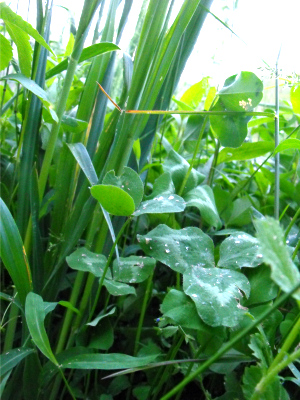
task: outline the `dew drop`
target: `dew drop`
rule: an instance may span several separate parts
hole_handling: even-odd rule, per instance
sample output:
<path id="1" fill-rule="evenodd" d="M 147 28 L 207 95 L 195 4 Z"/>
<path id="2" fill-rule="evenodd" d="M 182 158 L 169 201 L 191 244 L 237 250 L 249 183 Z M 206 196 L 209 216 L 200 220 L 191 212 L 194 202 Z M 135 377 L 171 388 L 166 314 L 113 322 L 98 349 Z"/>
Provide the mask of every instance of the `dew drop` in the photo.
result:
<path id="1" fill-rule="evenodd" d="M 170 250 L 169 249 L 165 249 L 166 254 L 167 253 L 170 253 Z"/>

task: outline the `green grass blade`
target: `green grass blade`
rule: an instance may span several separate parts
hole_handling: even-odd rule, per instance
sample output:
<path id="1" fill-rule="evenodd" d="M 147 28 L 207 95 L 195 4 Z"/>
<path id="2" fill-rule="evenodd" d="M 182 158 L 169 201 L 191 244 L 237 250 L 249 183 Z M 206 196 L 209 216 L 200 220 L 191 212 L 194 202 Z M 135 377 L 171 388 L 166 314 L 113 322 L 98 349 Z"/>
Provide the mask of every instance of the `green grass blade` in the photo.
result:
<path id="1" fill-rule="evenodd" d="M 24 306 L 27 294 L 32 290 L 32 281 L 30 267 L 27 258 L 18 229 L 7 207 L 1 198 L 0 200 L 0 240 L 1 238 L 0 255 L 4 264 L 10 275 L 18 293 L 19 299 Z"/>
<path id="2" fill-rule="evenodd" d="M 1 374 L 1 378 L 2 377 L 8 372 L 12 369 L 21 361 L 30 354 L 34 353 L 35 351 L 34 349 L 30 348 L 20 347 L 22 348 L 17 348 L 11 350 L 5 354 L 0 355 Z"/>

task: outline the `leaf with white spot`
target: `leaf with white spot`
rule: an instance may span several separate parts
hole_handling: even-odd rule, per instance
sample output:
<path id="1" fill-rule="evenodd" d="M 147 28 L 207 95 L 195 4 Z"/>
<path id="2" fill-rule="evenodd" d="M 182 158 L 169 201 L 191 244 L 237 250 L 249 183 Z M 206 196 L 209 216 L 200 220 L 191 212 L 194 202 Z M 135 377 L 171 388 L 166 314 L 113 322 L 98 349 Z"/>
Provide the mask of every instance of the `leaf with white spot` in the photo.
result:
<path id="1" fill-rule="evenodd" d="M 125 283 L 123 283 L 108 279 L 104 279 L 103 285 L 104 285 L 109 293 L 114 296 L 121 296 L 129 294 L 136 294 L 135 288 Z"/>
<path id="2" fill-rule="evenodd" d="M 89 272 L 97 277 L 101 277 L 107 262 L 107 260 L 105 256 L 101 254 L 97 254 L 90 251 L 83 247 L 78 249 L 65 259 L 71 269 L 82 271 Z M 106 274 L 106 278 L 111 278 L 111 274 L 109 269 Z"/>
<path id="3" fill-rule="evenodd" d="M 189 266 L 183 275 L 183 288 L 185 293 L 192 298 L 195 303 L 198 312 L 203 321 L 207 324 L 214 327 L 219 326 L 223 326 L 232 327 L 237 325 L 247 310 L 239 304 L 243 296 L 243 292 L 247 298 L 250 293 L 250 286 L 246 277 L 241 273 L 231 270 L 215 268 L 204 268 L 197 266 Z"/>
<path id="4" fill-rule="evenodd" d="M 165 225 L 160 225 L 145 235 L 138 235 L 137 237 L 140 244 L 145 253 L 168 266 L 175 271 L 183 273 L 190 265 L 197 265 L 205 267 L 214 267 L 214 247 L 213 242 L 209 236 L 205 234 L 198 228 L 194 227 L 190 227 L 179 230 L 172 229 Z"/>
<path id="5" fill-rule="evenodd" d="M 115 279 L 121 282 L 128 283 L 138 283 L 142 282 L 148 278 L 153 271 L 156 263 L 156 261 L 154 258 L 138 256 L 131 256 L 126 258 L 120 257 L 120 262 L 116 259 L 114 260 L 113 265 L 113 275 Z"/>
<path id="6" fill-rule="evenodd" d="M 219 267 L 227 268 L 232 269 L 237 269 L 245 267 L 251 268 L 256 267 L 262 263 L 262 256 L 259 251 L 258 246 L 258 240 L 252 236 L 248 234 L 243 232 L 239 232 L 234 234 L 227 238 L 223 241 L 220 247 L 220 258 L 218 264 Z"/>

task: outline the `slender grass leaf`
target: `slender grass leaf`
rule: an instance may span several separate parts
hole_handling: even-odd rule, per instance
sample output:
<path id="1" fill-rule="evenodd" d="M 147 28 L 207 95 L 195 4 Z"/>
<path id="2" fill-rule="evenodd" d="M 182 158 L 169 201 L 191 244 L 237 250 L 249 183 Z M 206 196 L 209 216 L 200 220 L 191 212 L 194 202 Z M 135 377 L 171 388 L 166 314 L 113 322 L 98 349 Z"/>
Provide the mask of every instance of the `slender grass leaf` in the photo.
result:
<path id="1" fill-rule="evenodd" d="M 0 32 L 0 71 L 1 71 L 8 67 L 9 63 L 12 58 L 13 54 L 12 47 L 8 39 L 6 39 Z"/>
<path id="2" fill-rule="evenodd" d="M 262 118 L 257 118 L 253 120 L 249 121 L 248 126 L 248 127 L 252 127 L 260 125 L 274 122 L 274 116 L 273 118 L 269 117 L 260 117 Z M 274 115 L 275 117 L 275 114 Z"/>
<path id="3" fill-rule="evenodd" d="M 184 291 L 195 303 L 198 312 L 203 321 L 207 324 L 214 327 L 219 326 L 223 326 L 232 327 L 238 324 L 245 313 L 245 308 L 240 305 L 243 295 L 242 290 L 248 298 L 250 291 L 250 287 L 249 282 L 243 274 L 230 270 L 215 268 L 203 268 L 197 265 L 190 265 L 183 274 L 183 287 Z"/>
<path id="4" fill-rule="evenodd" d="M 143 197 L 144 192 L 144 188 L 141 179 L 137 173 L 132 169 L 128 167 L 124 167 L 122 174 L 120 176 L 116 176 L 114 171 L 109 171 L 105 176 L 102 182 L 105 185 L 111 185 L 119 187 L 131 196 L 135 204 L 136 209 L 138 207 Z"/>
<path id="5" fill-rule="evenodd" d="M 300 140 L 298 139 L 286 139 L 278 145 L 275 149 L 274 154 L 276 154 L 287 149 L 300 149 Z"/>
<path id="6" fill-rule="evenodd" d="M 206 221 L 209 225 L 213 226 L 217 229 L 220 229 L 222 225 L 216 206 L 212 189 L 209 186 L 206 185 L 202 186 L 198 186 L 190 191 L 183 197 L 186 202 L 186 207 L 190 207 L 192 206 L 198 208 L 204 221 Z"/>
<path id="7" fill-rule="evenodd" d="M 286 293 L 300 281 L 300 273 L 290 257 L 288 249 L 285 243 L 284 232 L 277 221 L 269 217 L 264 220 L 255 220 L 255 226 L 257 231 L 257 235 L 260 247 L 261 248 L 262 260 L 271 267 L 271 277 L 276 284 Z M 300 300 L 300 290 L 297 290 L 292 296 L 298 300 Z"/>
<path id="8" fill-rule="evenodd" d="M 107 370 L 118 369 L 135 368 L 144 366 L 152 362 L 157 358 L 157 354 L 148 356 L 140 357 L 134 357 L 124 354 L 111 353 L 113 354 L 80 354 L 76 357 L 72 357 L 62 362 L 62 368 L 87 369 L 93 369 Z"/>
<path id="9" fill-rule="evenodd" d="M 150 276 L 154 269 L 156 262 L 157 261 L 153 258 L 138 256 L 130 256 L 125 258 L 120 257 L 120 260 L 114 260 L 113 265 L 113 271 L 114 279 L 122 282 L 129 283 L 139 283 L 144 281 Z"/>
<path id="10" fill-rule="evenodd" d="M 51 361 L 58 366 L 58 363 L 51 349 L 50 343 L 44 326 L 45 313 L 44 306 L 44 302 L 40 296 L 32 292 L 27 295 L 25 307 L 25 314 L 27 325 L 33 341 L 42 353 Z"/>
<path id="11" fill-rule="evenodd" d="M 167 294 L 164 299 L 159 310 L 163 313 L 163 317 L 167 317 L 172 319 L 176 323 L 184 328 L 193 329 L 199 329 L 203 328 L 203 323 L 197 311 L 195 304 L 191 299 L 191 298 L 184 293 L 175 289 L 171 289 Z"/>
<path id="12" fill-rule="evenodd" d="M 190 227 L 179 230 L 174 230 L 165 225 L 160 225 L 145 235 L 137 235 L 137 238 L 140 245 L 145 253 L 168 266 L 175 271 L 183 273 L 190 265 L 194 266 L 198 265 L 206 267 L 214 267 L 214 248 L 212 240 L 198 228 Z"/>
<path id="13" fill-rule="evenodd" d="M 83 49 L 80 57 L 78 63 L 80 63 L 96 56 L 109 52 L 119 50 L 121 49 L 116 45 L 112 43 L 107 43 L 103 42 L 101 43 L 97 43 Z M 68 59 L 65 59 L 57 65 L 51 69 L 47 71 L 46 75 L 46 79 L 49 79 L 62 72 L 66 70 L 68 66 Z"/>
<path id="14" fill-rule="evenodd" d="M 104 279 L 103 285 L 104 285 L 109 293 L 113 296 L 121 296 L 131 294 L 137 295 L 135 289 L 131 286 L 125 283 L 119 282 L 112 280 L 108 279 Z"/>
<path id="15" fill-rule="evenodd" d="M 21 303 L 24 305 L 27 294 L 32 290 L 32 280 L 30 268 L 27 258 L 18 229 L 7 207 L 1 198 L 0 200 L 0 239 L 1 244 L 0 249 L 0 256 L 16 288 Z"/>
<path id="16" fill-rule="evenodd" d="M 1 2 L 0 5 L 0 18 L 4 20 L 5 23 L 9 23 L 20 29 L 32 37 L 39 43 L 52 53 L 54 55 L 53 51 L 52 50 L 41 35 L 39 34 L 37 30 L 32 27 L 31 24 L 24 20 L 20 16 L 15 13 L 3 2 Z"/>
<path id="17" fill-rule="evenodd" d="M 238 148 L 232 148 L 228 147 L 221 150 L 218 156 L 218 164 L 225 162 L 239 160 L 248 160 L 265 155 L 265 154 L 274 150 L 274 145 L 272 142 L 264 141 L 249 143 L 244 143 Z"/>
<path id="18" fill-rule="evenodd" d="M 92 273 L 95 277 L 102 277 L 107 262 L 107 258 L 103 255 L 94 253 L 83 247 L 78 249 L 65 259 L 68 263 L 69 267 L 75 270 L 83 271 Z M 106 277 L 111 278 L 109 269 L 106 274 Z"/>
<path id="19" fill-rule="evenodd" d="M 226 80 L 222 89 L 218 93 L 221 100 L 225 108 L 229 111 L 252 111 L 260 102 L 263 96 L 263 84 L 261 80 L 252 72 L 243 71 L 238 74 L 230 77 Z"/>
<path id="20" fill-rule="evenodd" d="M 12 371 L 9 372 L 5 375 L 2 377 L 0 384 L 0 396 L 2 397 L 3 392 L 5 388 L 7 382 L 10 376 Z"/>
<path id="21" fill-rule="evenodd" d="M 97 185 L 98 181 L 98 178 L 95 170 L 89 155 L 85 147 L 82 143 L 78 143 L 72 144 L 69 143 L 67 144 L 73 155 L 76 160 L 89 181 L 91 185 Z"/>
<path id="22" fill-rule="evenodd" d="M 122 189 L 118 187 L 110 185 L 96 185 L 91 187 L 91 193 L 94 198 L 99 201 L 102 207 L 109 213 L 113 215 L 120 216 L 128 216 L 132 215 L 135 209 L 134 199 L 126 192 Z"/>
<path id="23" fill-rule="evenodd" d="M 30 354 L 34 353 L 36 351 L 32 348 L 28 348 L 23 347 L 19 348 L 13 349 L 4 354 L 0 355 L 1 375 L 1 379 L 8 372 L 13 368 L 22 360 Z"/>
<path id="24" fill-rule="evenodd" d="M 32 54 L 32 49 L 29 40 L 29 35 L 26 33 L 16 25 L 6 22 L 6 27 L 9 34 L 11 38 L 15 43 L 17 47 L 18 55 L 19 66 L 21 71 L 25 76 L 29 78 L 31 74 Z"/>
<path id="25" fill-rule="evenodd" d="M 58 302 L 58 304 L 64 307 L 69 309 L 77 314 L 80 314 L 79 310 L 75 307 L 68 301 L 66 301 L 62 300 Z"/>
<path id="26" fill-rule="evenodd" d="M 132 214 L 135 216 L 139 216 L 143 214 L 164 213 L 175 213 L 184 211 L 186 204 L 183 198 L 175 194 L 166 194 L 168 195 L 163 194 L 146 201 L 142 202 L 137 210 Z"/>
<path id="27" fill-rule="evenodd" d="M 184 179 L 189 168 L 189 164 L 186 160 L 173 150 L 171 150 L 168 155 L 164 162 L 163 167 L 164 171 L 170 173 L 177 193 L 179 191 L 183 180 Z M 187 181 L 185 189 L 183 193 L 184 194 L 200 184 L 205 179 L 204 175 L 200 173 L 193 168 L 191 172 Z"/>
<path id="28" fill-rule="evenodd" d="M 219 261 L 217 266 L 230 269 L 237 269 L 245 267 L 251 268 L 256 267 L 262 263 L 262 256 L 259 251 L 258 244 L 258 240 L 250 235 L 243 232 L 233 234 L 222 242 L 220 246 L 220 256 Z"/>
<path id="29" fill-rule="evenodd" d="M 86 325 L 95 327 L 102 319 L 114 314 L 116 310 L 116 307 L 113 307 L 109 312 L 104 314 L 102 311 L 94 320 L 89 323 L 86 324 Z"/>
<path id="30" fill-rule="evenodd" d="M 2 292 L 0 292 L 0 299 L 3 300 L 7 301 L 14 304 L 24 313 L 24 309 L 20 301 L 16 298 L 8 295 Z"/>

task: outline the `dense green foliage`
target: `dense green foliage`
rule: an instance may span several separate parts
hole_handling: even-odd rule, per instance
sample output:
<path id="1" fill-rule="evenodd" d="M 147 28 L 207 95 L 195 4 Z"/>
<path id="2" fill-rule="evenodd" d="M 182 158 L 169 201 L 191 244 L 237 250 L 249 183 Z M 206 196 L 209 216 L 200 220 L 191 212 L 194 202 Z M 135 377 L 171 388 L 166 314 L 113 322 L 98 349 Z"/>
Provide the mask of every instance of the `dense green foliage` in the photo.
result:
<path id="1" fill-rule="evenodd" d="M 69 43 L 64 50 L 58 42 L 50 43 L 52 2 L 37 1 L 37 30 L 1 2 L 0 17 L 4 22 L 0 37 L 1 152 L 0 253 L 4 267 L 1 273 L 1 395 L 4 400 L 67 399 L 176 399 L 263 400 L 294 399 L 300 396 L 299 344 L 300 336 L 300 227 L 300 128 L 300 83 L 285 81 L 284 88 L 289 91 L 288 100 L 279 103 L 278 90 L 275 104 L 261 104 L 264 93 L 263 82 L 252 72 L 240 71 L 226 80 L 222 88 L 212 87 L 208 77 L 202 77 L 179 98 L 172 97 L 213 0 L 184 0 L 176 16 L 172 15 L 173 0 L 144 1 L 129 52 L 122 53 L 119 45 L 133 0 L 110 0 L 107 16 L 103 11 L 105 0 L 85 0 L 78 28 L 72 23 Z M 84 45 L 94 17 L 101 21 L 106 18 L 101 35 L 96 24 L 92 46 Z M 119 106 L 115 107 L 98 87 L 97 82 L 116 98 Z M 119 24 L 116 17 L 119 6 L 123 10 Z M 16 47 L 15 60 L 12 45 Z"/>

